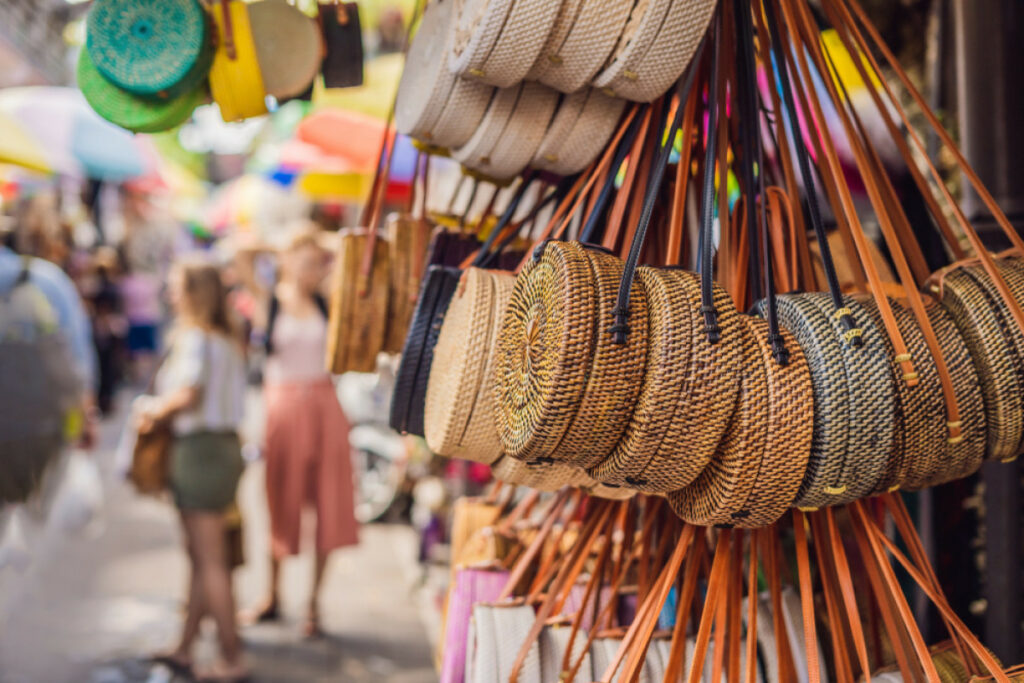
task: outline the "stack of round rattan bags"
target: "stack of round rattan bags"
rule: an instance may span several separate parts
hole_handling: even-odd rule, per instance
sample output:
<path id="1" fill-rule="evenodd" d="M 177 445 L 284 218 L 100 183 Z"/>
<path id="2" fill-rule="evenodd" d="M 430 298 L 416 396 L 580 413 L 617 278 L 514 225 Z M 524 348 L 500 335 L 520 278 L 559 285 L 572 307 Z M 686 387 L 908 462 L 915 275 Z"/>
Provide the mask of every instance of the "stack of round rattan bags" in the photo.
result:
<path id="1" fill-rule="evenodd" d="M 507 180 L 530 167 L 566 176 L 583 170 L 607 144 L 627 100 L 647 102 L 663 95 L 689 64 L 717 3 L 711 0 L 441 0 L 427 5 L 421 24 L 411 45 L 396 104 L 397 129 L 436 149 L 445 149 L 465 167 L 491 179 Z"/>

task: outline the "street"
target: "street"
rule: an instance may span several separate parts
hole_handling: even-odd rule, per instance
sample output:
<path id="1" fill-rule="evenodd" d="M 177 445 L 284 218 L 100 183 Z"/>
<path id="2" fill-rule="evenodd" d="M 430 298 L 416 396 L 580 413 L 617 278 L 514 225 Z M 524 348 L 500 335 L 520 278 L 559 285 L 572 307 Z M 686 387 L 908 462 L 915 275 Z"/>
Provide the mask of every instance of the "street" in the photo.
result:
<path id="1" fill-rule="evenodd" d="M 105 505 L 99 526 L 74 537 L 35 521 L 28 527 L 33 562 L 24 573 L 9 569 L 0 574 L 0 683 L 120 683 L 174 680 L 167 669 L 149 664 L 145 656 L 173 646 L 180 623 L 187 568 L 174 509 L 169 502 L 141 497 L 113 475 L 111 459 L 121 420 L 106 421 L 97 457 L 104 475 Z M 247 660 L 257 682 L 364 681 L 418 683 L 436 680 L 427 629 L 430 605 L 419 597 L 415 531 L 404 525 L 369 525 L 362 530 L 360 546 L 336 553 L 328 567 L 320 606 L 326 638 L 306 642 L 299 634 L 312 576 L 311 552 L 285 562 L 283 569 L 282 622 L 243 629 Z M 267 516 L 262 488 L 262 462 L 248 466 L 240 487 L 239 501 L 245 519 L 246 565 L 236 570 L 236 592 L 240 608 L 257 604 L 267 591 Z M 215 656 L 211 623 L 195 655 L 200 665 Z"/>

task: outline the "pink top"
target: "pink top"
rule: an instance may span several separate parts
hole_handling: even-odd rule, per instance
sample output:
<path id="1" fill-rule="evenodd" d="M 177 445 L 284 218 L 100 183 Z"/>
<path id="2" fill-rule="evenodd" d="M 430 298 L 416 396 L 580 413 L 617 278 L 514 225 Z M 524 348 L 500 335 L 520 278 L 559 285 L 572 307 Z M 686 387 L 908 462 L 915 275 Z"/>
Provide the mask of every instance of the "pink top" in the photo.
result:
<path id="1" fill-rule="evenodd" d="M 319 313 L 302 317 L 296 317 L 280 311 L 275 319 L 272 343 L 273 353 L 267 358 L 264 376 L 266 382 L 272 384 L 300 383 L 321 381 L 329 376 L 325 368 L 324 358 L 326 343 L 327 328 L 326 321 Z"/>
<path id="2" fill-rule="evenodd" d="M 161 284 L 158 278 L 154 275 L 142 272 L 135 272 L 123 276 L 120 286 L 125 316 L 131 324 L 155 324 L 159 322 L 162 316 L 160 297 Z"/>

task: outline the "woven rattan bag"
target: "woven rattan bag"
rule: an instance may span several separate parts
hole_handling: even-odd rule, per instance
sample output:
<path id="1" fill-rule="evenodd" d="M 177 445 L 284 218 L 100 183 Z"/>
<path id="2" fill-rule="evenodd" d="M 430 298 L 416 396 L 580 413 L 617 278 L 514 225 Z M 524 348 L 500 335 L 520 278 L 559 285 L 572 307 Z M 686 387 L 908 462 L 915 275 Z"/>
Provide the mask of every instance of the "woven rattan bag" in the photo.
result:
<path id="1" fill-rule="evenodd" d="M 487 379 L 491 371 L 491 362 L 494 339 L 514 284 L 514 275 L 470 267 L 462 275 L 445 317 L 434 352 L 434 359 L 427 388 L 424 423 L 427 445 L 436 453 L 490 464 L 502 454 L 493 418 L 493 393 Z"/>
<path id="2" fill-rule="evenodd" d="M 350 371 L 361 372 L 375 372 L 377 355 L 384 347 L 387 318 L 382 313 L 388 310 L 389 250 L 387 242 L 377 238 L 364 229 L 347 229 L 340 234 L 331 295 L 326 359 L 329 370 L 336 374 Z M 367 270 L 365 264 L 365 253 L 372 248 L 372 259 Z"/>
<path id="3" fill-rule="evenodd" d="M 415 307 L 425 264 L 428 239 L 429 224 L 408 214 L 394 214 L 388 217 L 386 226 L 389 255 L 389 285 L 387 325 L 383 351 L 397 354 L 402 350 Z"/>
<path id="4" fill-rule="evenodd" d="M 563 175 L 569 175 L 583 170 L 596 158 L 605 147 L 615 130 L 625 104 L 622 100 L 610 97 L 594 89 L 585 89 L 563 98 L 537 150 L 531 165 L 535 168 Z"/>

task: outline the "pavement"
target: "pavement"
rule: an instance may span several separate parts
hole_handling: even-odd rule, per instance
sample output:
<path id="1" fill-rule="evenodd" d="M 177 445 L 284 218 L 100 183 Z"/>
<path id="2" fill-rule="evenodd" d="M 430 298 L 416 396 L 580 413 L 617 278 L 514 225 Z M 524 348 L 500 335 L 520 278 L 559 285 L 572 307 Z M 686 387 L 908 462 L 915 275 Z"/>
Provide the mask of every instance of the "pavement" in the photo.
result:
<path id="1" fill-rule="evenodd" d="M 113 473 L 112 451 L 120 430 L 120 419 L 105 422 L 97 459 L 104 476 L 104 504 L 100 519 L 86 532 L 72 536 L 38 519 L 27 524 L 33 561 L 25 571 L 0 570 L 0 683 L 158 683 L 178 680 L 165 667 L 149 665 L 146 655 L 172 647 L 181 624 L 187 565 L 175 512 L 169 502 L 139 496 Z M 406 525 L 376 524 L 363 527 L 360 546 L 335 552 L 326 573 L 321 606 L 325 638 L 304 641 L 299 632 L 312 578 L 312 554 L 308 551 L 283 566 L 282 622 L 245 628 L 242 633 L 254 681 L 272 683 L 339 681 L 397 683 L 425 683 L 438 680 L 431 661 L 437 626 L 437 594 L 424 595 L 415 531 Z M 250 463 L 240 485 L 239 500 L 245 521 L 246 565 L 235 571 L 236 594 L 240 607 L 255 605 L 267 592 L 267 514 L 262 489 L 263 464 Z M 217 651 L 210 623 L 195 653 L 199 662 L 210 661 Z"/>

